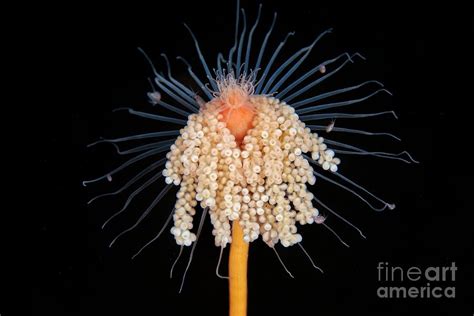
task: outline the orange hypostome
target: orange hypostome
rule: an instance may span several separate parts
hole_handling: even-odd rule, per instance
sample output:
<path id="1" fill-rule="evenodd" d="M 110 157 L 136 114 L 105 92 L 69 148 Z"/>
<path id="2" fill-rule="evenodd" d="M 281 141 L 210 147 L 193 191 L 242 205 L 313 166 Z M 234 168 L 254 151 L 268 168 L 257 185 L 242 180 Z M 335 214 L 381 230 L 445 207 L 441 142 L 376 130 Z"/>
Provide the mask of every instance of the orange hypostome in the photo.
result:
<path id="1" fill-rule="evenodd" d="M 234 136 L 236 140 L 236 142 L 240 145 L 243 139 L 247 133 L 253 126 L 254 110 L 252 106 L 246 105 L 241 105 L 243 106 L 233 108 L 231 107 L 226 107 L 220 112 L 223 116 L 223 120 L 226 124 L 227 127 Z"/>
<path id="2" fill-rule="evenodd" d="M 220 112 L 223 116 L 222 121 L 226 123 L 226 126 L 234 136 L 238 144 L 240 145 L 248 130 L 253 127 L 254 107 L 249 100 L 249 96 L 240 86 L 232 86 L 224 89 L 221 92 L 219 97 L 213 100 L 213 102 L 217 103 L 220 109 Z"/>

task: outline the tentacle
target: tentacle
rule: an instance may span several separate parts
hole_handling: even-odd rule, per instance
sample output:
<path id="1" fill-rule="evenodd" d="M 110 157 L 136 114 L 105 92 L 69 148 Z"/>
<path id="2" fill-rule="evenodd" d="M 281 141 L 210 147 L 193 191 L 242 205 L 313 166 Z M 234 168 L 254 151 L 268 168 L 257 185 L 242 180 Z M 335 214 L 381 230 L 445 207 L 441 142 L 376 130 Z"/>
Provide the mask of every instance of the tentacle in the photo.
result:
<path id="1" fill-rule="evenodd" d="M 240 0 L 236 0 L 236 18 L 235 29 L 234 44 L 230 50 L 229 53 L 228 57 L 227 66 L 228 73 L 232 72 L 233 55 L 236 49 L 237 49 L 238 41 L 239 22 L 240 14 Z"/>
<path id="2" fill-rule="evenodd" d="M 334 58 L 329 60 L 327 60 L 318 65 L 297 79 L 296 79 L 283 90 L 281 92 L 277 93 L 275 97 L 279 99 L 281 99 L 289 92 L 293 89 L 299 84 L 315 73 L 320 71 L 323 67 L 325 67 L 335 62 L 344 56 L 349 60 L 351 60 L 351 56 L 346 52 L 345 52 Z M 287 101 L 286 97 L 284 100 Z"/>
<path id="3" fill-rule="evenodd" d="M 181 115 L 187 118 L 192 113 L 187 112 L 161 100 L 156 103 L 171 111 Z M 197 111 L 193 111 L 194 113 Z"/>
<path id="4" fill-rule="evenodd" d="M 114 111 L 125 110 L 129 112 L 130 114 L 141 117 L 154 120 L 173 123 L 181 125 L 186 125 L 187 121 L 185 120 L 164 116 L 149 113 L 133 110 L 132 108 L 128 108 L 124 107 L 125 108 L 119 108 L 114 110 Z"/>
<path id="5" fill-rule="evenodd" d="M 116 236 L 112 241 L 109 246 L 110 247 L 122 236 L 128 232 L 129 232 L 138 226 L 143 220 L 152 210 L 161 200 L 168 192 L 173 186 L 174 185 L 166 185 L 154 200 L 149 206 L 142 214 L 136 222 L 130 227 L 126 229 Z"/>
<path id="6" fill-rule="evenodd" d="M 120 150 L 118 146 L 116 144 L 112 143 L 113 146 L 115 146 L 119 155 L 125 155 L 140 152 L 147 150 L 154 149 L 159 149 L 161 148 L 166 150 L 167 149 L 175 142 L 175 139 L 168 139 L 170 140 L 165 140 L 158 142 L 151 143 L 139 146 L 126 150 Z"/>
<path id="7" fill-rule="evenodd" d="M 119 215 L 126 210 L 129 204 L 131 203 L 135 196 L 136 196 L 140 193 L 145 189 L 158 180 L 162 175 L 160 172 L 152 177 L 148 180 L 142 185 L 129 195 L 129 196 L 124 204 L 121 209 L 108 218 L 104 223 L 101 228 L 104 229 L 107 224 L 114 218 Z"/>
<path id="8" fill-rule="evenodd" d="M 334 132 L 340 132 L 354 134 L 360 134 L 370 136 L 387 136 L 392 138 L 398 141 L 401 141 L 401 139 L 393 134 L 389 133 L 381 132 L 370 132 L 362 130 L 345 128 L 337 127 L 333 127 L 331 131 Z M 321 131 L 325 131 L 327 130 L 327 126 L 323 125 L 305 125 L 312 130 Z"/>
<path id="9" fill-rule="evenodd" d="M 300 50 L 300 52 L 306 52 L 290 69 L 275 85 L 274 87 L 270 89 L 270 86 L 275 78 L 287 67 L 283 66 L 276 70 L 273 75 L 267 83 L 264 90 L 261 92 L 264 94 L 268 93 L 271 91 L 275 92 L 299 67 L 304 61 L 311 52 L 313 48 L 322 37 L 327 34 L 332 32 L 332 28 L 331 28 L 321 33 L 316 39 L 315 39 L 311 45 L 306 48 Z M 298 53 L 297 51 L 289 60 Z"/>
<path id="10" fill-rule="evenodd" d="M 318 114 L 304 115 L 299 117 L 301 121 L 305 122 L 308 121 L 312 121 L 328 119 L 341 118 L 355 119 L 360 118 L 366 118 L 384 115 L 389 114 L 393 115 L 395 119 L 398 119 L 398 117 L 394 111 L 381 111 L 383 112 L 369 113 L 360 114 L 342 113 L 328 113 Z"/>
<path id="11" fill-rule="evenodd" d="M 324 273 L 324 272 L 320 267 L 315 264 L 313 260 L 309 254 L 305 249 L 301 243 L 302 242 L 298 243 L 298 245 L 303 252 L 309 260 L 313 267 L 317 269 L 322 273 Z"/>
<path id="12" fill-rule="evenodd" d="M 173 217 L 174 211 L 174 207 L 173 209 L 165 222 L 160 230 L 155 237 L 148 242 L 142 247 L 141 247 L 139 251 L 135 253 L 132 257 L 132 260 L 137 256 L 147 247 L 157 239 L 160 237 L 160 236 L 164 231 L 170 222 Z"/>
<path id="13" fill-rule="evenodd" d="M 344 154 L 369 155 L 389 159 L 393 159 L 402 161 L 409 164 L 412 163 L 419 163 L 418 161 L 414 160 L 410 154 L 406 151 L 398 153 L 380 152 L 373 152 L 365 150 L 355 146 L 340 142 L 325 139 L 325 143 L 332 145 L 337 146 L 348 149 L 355 150 L 353 151 L 348 151 L 336 149 L 333 148 L 333 151 Z M 405 155 L 409 157 L 410 161 L 409 161 L 398 156 Z"/>
<path id="14" fill-rule="evenodd" d="M 348 225 L 355 229 L 365 240 L 366 238 L 366 237 L 363 233 L 361 229 L 360 229 L 345 218 L 340 215 L 329 207 L 319 199 L 315 197 L 312 198 L 317 202 L 317 203 L 323 207 L 328 211 L 337 217 Z"/>
<path id="15" fill-rule="evenodd" d="M 364 57 L 357 53 L 355 53 L 346 60 L 338 67 L 332 71 L 317 79 L 309 83 L 305 86 L 294 92 L 289 96 L 284 98 L 284 102 L 289 102 L 312 88 L 317 85 L 329 78 L 333 75 L 340 71 L 343 68 L 350 62 L 353 63 L 353 59 L 351 59 L 355 56 L 360 56 L 361 58 L 365 58 Z M 320 71 L 321 67 L 316 70 Z M 314 68 L 312 71 L 315 70 Z"/>
<path id="16" fill-rule="evenodd" d="M 170 63 L 168 58 L 167 55 L 162 53 L 161 55 L 164 59 L 167 67 L 168 75 L 169 79 L 177 86 L 182 89 L 184 93 L 183 97 L 185 97 L 187 101 L 197 109 L 197 107 L 193 105 L 195 104 L 193 97 L 195 93 L 190 89 L 185 86 L 180 82 L 178 80 L 174 79 L 172 75 Z"/>
<path id="17" fill-rule="evenodd" d="M 239 42 L 237 55 L 236 70 L 236 76 L 234 77 L 238 78 L 240 75 L 241 62 L 242 54 L 242 48 L 246 31 L 246 17 L 245 10 L 243 9 L 241 9 L 242 14 L 243 18 L 243 28 Z"/>
<path id="18" fill-rule="evenodd" d="M 322 223 L 322 225 L 330 231 L 343 245 L 349 248 L 350 247 L 334 230 L 325 223 Z"/>
<path id="19" fill-rule="evenodd" d="M 192 105 L 192 103 L 190 104 L 161 84 L 162 83 L 164 83 L 169 87 L 175 92 L 179 94 L 179 93 L 183 93 L 182 92 L 178 87 L 158 73 L 154 65 L 149 57 L 142 48 L 139 47 L 138 49 L 144 56 L 147 61 L 150 65 L 155 76 L 155 82 L 158 86 L 161 89 L 179 103 L 192 111 L 195 111 L 195 109 Z M 160 100 L 156 103 L 161 104 Z"/>
<path id="20" fill-rule="evenodd" d="M 174 269 L 182 254 L 184 247 L 185 246 L 181 245 L 180 248 L 178 255 L 173 263 L 171 268 L 170 271 L 170 279 L 172 279 Z"/>
<path id="21" fill-rule="evenodd" d="M 190 75 L 196 83 L 206 95 L 210 101 L 213 98 L 212 95 L 206 87 L 195 74 L 192 70 L 192 68 L 188 62 L 182 57 L 181 56 L 177 56 L 176 59 L 180 60 L 187 66 L 187 70 Z"/>
<path id="22" fill-rule="evenodd" d="M 255 74 L 257 75 L 260 69 L 260 66 L 266 47 L 269 38 L 275 25 L 277 16 L 277 14 L 275 11 L 274 16 L 272 22 L 272 23 L 269 30 L 266 34 L 261 46 L 260 49 L 256 64 L 254 68 Z"/>
<path id="23" fill-rule="evenodd" d="M 382 211 L 391 206 L 390 204 L 383 202 L 384 206 L 380 208 L 378 208 L 374 206 L 358 193 L 346 186 L 319 173 L 315 171 L 313 171 L 314 175 L 323 179 L 342 188 L 347 191 L 351 193 L 357 197 L 362 201 L 367 204 L 370 208 L 376 211 Z M 311 158 L 309 161 L 315 164 L 316 164 Z M 339 173 L 333 173 L 337 175 Z"/>
<path id="24" fill-rule="evenodd" d="M 224 58 L 222 53 L 218 53 L 217 58 L 217 70 L 216 77 L 220 77 L 224 75 L 222 67 L 221 61 L 225 63 L 226 62 Z"/>
<path id="25" fill-rule="evenodd" d="M 201 217 L 196 236 L 196 240 L 192 246 L 192 247 L 189 259 L 183 275 L 181 285 L 179 291 L 180 294 L 183 288 L 187 272 L 191 264 L 193 257 L 194 252 L 203 226 L 204 224 L 205 218 L 207 214 L 208 210 L 207 206 L 203 211 Z"/>
<path id="26" fill-rule="evenodd" d="M 334 173 L 336 176 L 340 178 L 366 193 L 381 203 L 385 204 L 385 208 L 387 207 L 392 210 L 396 207 L 395 204 L 388 203 L 376 196 L 366 189 L 358 184 L 339 173 Z"/>
<path id="27" fill-rule="evenodd" d="M 162 77 L 161 78 L 157 76 L 156 78 L 155 76 L 155 82 L 161 90 L 162 90 L 178 103 L 189 109 L 191 111 L 195 113 L 196 111 L 197 113 L 196 108 L 192 101 L 191 103 L 183 99 L 182 97 L 184 94 L 183 92 L 176 88 L 176 90 L 179 95 L 176 94 L 171 91 L 162 84 L 160 83 L 165 83 L 165 81 L 161 79 Z M 157 103 L 161 105 L 161 101 Z"/>
<path id="28" fill-rule="evenodd" d="M 274 251 L 279 261 L 285 270 L 291 278 L 295 278 L 294 277 L 290 271 L 288 269 L 279 255 L 275 247 L 273 247 L 275 246 L 271 247 Z"/>
<path id="29" fill-rule="evenodd" d="M 244 75 L 247 75 L 249 70 L 249 64 L 250 54 L 253 36 L 253 34 L 259 22 L 261 13 L 262 5 L 261 3 L 259 6 L 259 7 L 256 20 L 254 24 L 249 33 L 248 41 L 247 42 L 246 55 L 244 65 L 245 63 L 244 70 Z"/>
<path id="30" fill-rule="evenodd" d="M 384 86 L 381 82 L 374 80 L 370 80 L 362 83 L 358 85 L 353 86 L 339 89 L 325 93 L 321 94 L 317 96 L 313 97 L 311 102 L 315 102 L 320 100 L 334 96 L 347 92 L 360 88 L 368 84 L 373 83 L 374 83 L 380 86 L 380 87 L 384 87 Z M 301 109 L 296 111 L 298 113 L 303 113 L 302 111 L 306 109 Z M 295 103 L 295 105 L 301 102 L 300 100 L 299 102 Z"/>
<path id="31" fill-rule="evenodd" d="M 274 52 L 270 60 L 265 68 L 264 72 L 261 77 L 255 91 L 255 94 L 260 94 L 261 89 L 270 69 L 279 53 L 283 47 L 286 43 L 289 37 L 294 35 L 295 33 L 296 32 L 291 32 L 286 35 L 285 39 L 281 42 L 280 43 Z"/>
<path id="32" fill-rule="evenodd" d="M 296 111 L 299 114 L 304 114 L 318 111 L 326 109 L 330 109 L 354 104 L 362 102 L 381 92 L 385 92 L 390 95 L 392 95 L 388 90 L 384 89 L 379 89 L 374 92 L 364 97 L 356 99 L 346 101 L 329 103 L 327 104 L 318 105 L 304 108 Z M 306 104 L 314 102 L 321 99 L 321 96 L 322 95 L 310 98 L 294 103 L 294 107 L 299 107 Z M 329 93 L 335 93 L 334 92 Z"/>
<path id="33" fill-rule="evenodd" d="M 165 131 L 149 133 L 135 135 L 118 138 L 112 139 L 100 139 L 92 143 L 87 145 L 87 147 L 91 147 L 98 144 L 103 143 L 112 143 L 123 142 L 133 140 L 140 140 L 150 138 L 155 138 L 167 136 L 176 136 L 180 134 L 180 130 L 172 130 L 170 131 Z"/>
<path id="34" fill-rule="evenodd" d="M 186 25 L 188 24 L 184 24 L 184 25 L 187 29 L 191 35 L 193 39 L 195 46 L 197 52 L 202 65 L 204 69 L 210 83 L 214 90 L 216 90 L 218 89 L 216 83 L 212 80 L 213 78 L 210 71 L 208 66 L 202 54 L 200 49 L 199 44 L 194 34 L 191 29 Z"/>
<path id="35" fill-rule="evenodd" d="M 86 186 L 87 184 L 97 182 L 108 178 L 112 175 L 120 171 L 133 164 L 134 163 L 146 158 L 164 151 L 167 149 L 160 148 L 156 148 L 158 149 L 153 149 L 134 157 L 130 159 L 118 167 L 106 174 L 97 178 L 90 180 L 86 180 L 82 182 L 83 186 Z"/>
<path id="36" fill-rule="evenodd" d="M 221 263 L 224 247 L 221 246 L 220 248 L 220 252 L 218 262 L 217 264 L 215 274 L 216 272 L 216 276 L 222 279 L 229 279 L 229 277 L 227 276 L 222 276 L 219 272 L 219 268 Z"/>
<path id="37" fill-rule="evenodd" d="M 128 188 L 149 173 L 153 171 L 157 168 L 165 164 L 167 160 L 167 158 L 163 158 L 150 165 L 135 176 L 127 182 L 127 183 L 117 190 L 113 192 L 110 192 L 98 195 L 91 199 L 87 202 L 88 205 L 97 200 L 103 197 L 116 195 L 119 194 Z"/>

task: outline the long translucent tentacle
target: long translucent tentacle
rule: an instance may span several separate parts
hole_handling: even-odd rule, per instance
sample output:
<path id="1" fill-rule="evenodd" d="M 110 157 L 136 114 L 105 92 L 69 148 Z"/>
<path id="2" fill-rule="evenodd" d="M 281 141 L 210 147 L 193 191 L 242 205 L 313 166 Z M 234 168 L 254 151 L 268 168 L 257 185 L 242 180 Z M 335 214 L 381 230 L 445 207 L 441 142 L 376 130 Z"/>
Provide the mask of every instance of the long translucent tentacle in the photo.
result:
<path id="1" fill-rule="evenodd" d="M 178 255 L 173 263 L 171 268 L 170 271 L 170 279 L 172 279 L 173 275 L 173 273 L 174 269 L 180 258 L 182 254 L 184 247 L 185 246 L 181 245 L 180 248 Z"/>
<path id="2" fill-rule="evenodd" d="M 135 196 L 136 196 L 140 193 L 163 176 L 160 172 L 152 177 L 148 180 L 142 185 L 129 195 L 129 196 L 124 204 L 121 209 L 108 218 L 104 223 L 101 228 L 104 229 L 107 224 L 114 218 L 119 215 L 126 210 L 129 204 L 131 203 Z"/>
<path id="3" fill-rule="evenodd" d="M 275 247 L 271 247 L 273 250 L 282 266 L 291 278 L 295 278 L 294 277 L 290 271 L 288 269 L 281 258 L 277 251 Z"/>
<path id="4" fill-rule="evenodd" d="M 180 134 L 180 130 L 173 130 L 169 131 L 165 131 L 149 133 L 134 135 L 123 137 L 112 139 L 100 139 L 92 143 L 87 145 L 87 147 L 89 147 L 102 143 L 111 143 L 124 142 L 132 140 L 140 140 L 150 138 L 156 138 L 168 136 L 176 136 Z"/>
<path id="5" fill-rule="evenodd" d="M 201 81 L 195 74 L 192 70 L 192 68 L 190 64 L 182 57 L 181 56 L 177 56 L 176 59 L 180 60 L 187 66 L 187 70 L 190 75 L 192 78 L 204 93 L 205 93 L 209 100 L 213 99 L 212 95 L 206 87 Z"/>
<path id="6" fill-rule="evenodd" d="M 276 94 L 275 97 L 279 99 L 283 99 L 284 96 L 302 82 L 312 75 L 317 72 L 320 72 L 322 68 L 327 66 L 335 62 L 344 56 L 349 60 L 351 59 L 350 55 L 346 52 L 345 52 L 332 59 L 328 60 L 325 61 L 313 68 L 297 79 L 293 80 L 291 84 L 290 84 L 284 89 Z M 287 101 L 286 97 L 284 100 Z"/>
<path id="7" fill-rule="evenodd" d="M 232 71 L 233 55 L 236 49 L 237 49 L 238 41 L 239 22 L 240 14 L 240 0 L 236 0 L 236 18 L 235 29 L 234 44 L 230 50 L 229 53 L 228 57 L 227 66 L 228 73 L 231 73 Z"/>
<path id="8" fill-rule="evenodd" d="M 324 272 L 320 267 L 315 264 L 313 260 L 309 254 L 300 242 L 298 244 L 300 248 L 309 260 L 313 267 L 318 270 L 322 273 L 324 273 Z"/>
<path id="9" fill-rule="evenodd" d="M 110 247 L 122 236 L 128 232 L 129 232 L 138 226 L 143 220 L 146 217 L 168 192 L 173 186 L 174 185 L 166 185 L 161 191 L 151 204 L 149 206 L 132 226 L 126 229 L 116 236 L 112 241 L 109 246 Z"/>
<path id="10" fill-rule="evenodd" d="M 220 248 L 220 252 L 218 262 L 217 264 L 215 274 L 216 272 L 216 276 L 222 279 L 229 279 L 229 277 L 227 276 L 222 276 L 219 272 L 219 270 L 222 258 L 224 247 L 221 246 Z"/>
<path id="11" fill-rule="evenodd" d="M 252 43 L 253 35 L 256 28 L 259 22 L 261 13 L 262 5 L 261 3 L 259 6 L 259 7 L 256 20 L 254 24 L 249 33 L 249 35 L 247 43 L 246 53 L 244 69 L 244 75 L 247 75 L 249 70 L 249 64 L 250 54 Z"/>
<path id="12" fill-rule="evenodd" d="M 366 199 L 352 189 L 342 184 L 323 175 L 315 171 L 313 171 L 314 175 L 331 183 L 342 188 L 347 191 L 351 193 L 357 197 L 362 201 L 367 204 L 370 208 L 376 211 L 383 211 L 390 205 L 384 202 L 384 206 L 379 208 L 378 208 L 374 206 Z"/>
<path id="13" fill-rule="evenodd" d="M 119 155 L 126 155 L 134 153 L 141 152 L 146 150 L 163 148 L 166 149 L 170 147 L 175 141 L 175 139 L 168 139 L 170 140 L 165 140 L 157 142 L 147 144 L 128 149 L 129 150 L 120 150 L 116 144 L 111 144 L 115 146 Z"/>
<path id="14" fill-rule="evenodd" d="M 338 72 L 346 66 L 349 62 L 353 63 L 353 57 L 355 56 L 359 56 L 362 58 L 364 57 L 357 53 L 355 53 L 346 60 L 338 67 L 332 71 L 327 73 L 321 77 L 309 83 L 303 87 L 298 90 L 294 92 L 289 96 L 284 98 L 285 102 L 290 102 L 294 99 L 312 88 L 317 85 L 329 78 Z"/>
<path id="15" fill-rule="evenodd" d="M 147 167 L 131 179 L 124 185 L 120 188 L 113 192 L 110 192 L 98 195 L 88 201 L 87 204 L 90 204 L 99 199 L 107 196 L 111 196 L 119 194 L 124 191 L 142 178 L 149 173 L 153 171 L 157 168 L 165 164 L 167 160 L 167 158 L 162 158 Z"/>
<path id="16" fill-rule="evenodd" d="M 131 108 L 119 108 L 114 110 L 114 111 L 125 110 L 129 112 L 130 114 L 141 117 L 154 120 L 173 123 L 181 125 L 185 125 L 188 124 L 186 120 L 179 119 L 172 117 L 158 115 L 139 111 L 134 110 Z"/>
<path id="17" fill-rule="evenodd" d="M 277 13 L 274 13 L 274 14 L 271 26 L 266 34 L 261 46 L 260 49 L 256 64 L 254 70 L 256 75 L 257 75 L 260 69 L 260 66 L 268 41 L 269 38 L 275 25 L 277 16 Z"/>
<path id="18" fill-rule="evenodd" d="M 118 167 L 106 174 L 97 178 L 90 180 L 86 180 L 81 183 L 85 186 L 90 183 L 98 182 L 98 181 L 110 178 L 110 176 L 116 173 L 137 162 L 141 160 L 151 156 L 162 152 L 167 149 L 160 148 L 156 148 L 158 149 L 153 149 L 134 157 L 130 159 Z"/>
<path id="19" fill-rule="evenodd" d="M 196 240 L 192 246 L 192 247 L 189 259 L 183 275 L 181 285 L 179 291 L 180 294 L 183 288 L 187 272 L 191 264 L 193 257 L 194 252 L 204 223 L 208 210 L 207 206 L 203 211 L 198 228 L 196 235 Z"/>
<path id="20" fill-rule="evenodd" d="M 339 236 L 340 235 L 325 223 L 322 223 L 322 225 L 330 231 L 343 245 L 349 248 L 350 246 Z"/>
<path id="21" fill-rule="evenodd" d="M 174 211 L 174 209 L 173 208 L 167 219 L 158 233 L 148 242 L 135 253 L 132 257 L 133 260 L 136 256 L 137 256 L 146 248 L 156 240 L 159 238 L 166 228 L 170 222 L 173 217 Z"/>
<path id="22" fill-rule="evenodd" d="M 365 240 L 366 238 L 366 237 L 363 233 L 361 229 L 360 229 L 345 218 L 340 215 L 332 209 L 329 207 L 319 199 L 315 197 L 312 198 L 320 205 L 335 216 L 337 217 L 348 225 L 355 229 Z"/>
<path id="23" fill-rule="evenodd" d="M 368 84 L 374 83 L 380 86 L 381 87 L 385 86 L 384 85 L 378 81 L 374 80 L 370 80 L 364 82 L 360 84 L 349 87 L 343 88 L 328 92 L 320 94 L 316 96 L 311 98 L 312 99 L 311 103 L 316 102 L 320 100 L 348 92 L 354 90 L 358 89 Z M 301 112 L 306 109 L 301 109 L 296 111 L 297 113 L 301 113 Z M 300 101 L 301 102 L 296 102 L 298 103 L 302 102 Z"/>
<path id="24" fill-rule="evenodd" d="M 165 87 L 161 84 L 164 83 L 174 91 L 177 93 L 182 93 L 180 89 L 171 82 L 168 81 L 168 80 L 158 73 L 153 63 L 150 58 L 145 52 L 144 50 L 139 47 L 138 49 L 144 56 L 147 61 L 150 65 L 155 76 L 155 82 L 158 86 L 162 90 L 169 95 L 179 103 L 192 111 L 195 111 L 195 109 L 192 105 L 192 103 L 190 104 Z"/>
<path id="25" fill-rule="evenodd" d="M 304 115 L 299 117 L 301 121 L 305 122 L 308 121 L 314 121 L 327 119 L 342 118 L 354 119 L 361 118 L 366 118 L 384 115 L 389 114 L 393 115 L 395 119 L 398 119 L 398 117 L 394 111 L 381 111 L 383 112 L 369 113 L 358 114 L 344 113 L 332 113 L 316 114 Z"/>
<path id="26" fill-rule="evenodd" d="M 246 23 L 247 25 L 245 10 L 243 9 L 241 9 L 242 14 L 243 18 L 243 28 L 239 42 L 237 55 L 236 70 L 236 76 L 234 77 L 238 78 L 240 75 L 241 62 L 242 54 L 242 49 L 245 36 L 246 32 Z"/>
<path id="27" fill-rule="evenodd" d="M 277 76 L 279 76 L 286 66 L 285 67 L 281 67 L 275 71 L 273 75 L 267 83 L 263 91 L 262 92 L 263 94 L 271 92 L 275 92 L 300 66 L 311 52 L 314 47 L 324 35 L 332 32 L 332 27 L 319 35 L 313 42 L 310 46 L 299 51 L 306 52 L 290 69 L 275 85 L 275 86 L 270 89 L 270 86 Z M 298 53 L 297 51 L 294 56 Z"/>
<path id="28" fill-rule="evenodd" d="M 169 78 L 173 83 L 184 91 L 186 98 L 187 101 L 193 105 L 194 105 L 194 101 L 193 97 L 195 93 L 180 82 L 172 77 L 171 66 L 168 58 L 166 54 L 161 54 L 161 55 L 164 59 L 167 66 L 168 76 Z"/>
<path id="29" fill-rule="evenodd" d="M 336 149 L 332 149 L 336 152 L 347 154 L 370 155 L 383 158 L 399 160 L 409 164 L 412 163 L 418 163 L 418 161 L 414 160 L 412 156 L 406 151 L 398 153 L 380 152 L 374 152 L 365 150 L 355 146 L 340 142 L 325 139 L 325 142 L 328 144 L 344 148 L 354 150 L 352 151 L 348 151 Z M 399 157 L 403 155 L 407 155 L 410 161 Z"/>
<path id="30" fill-rule="evenodd" d="M 401 141 L 401 139 L 393 134 L 389 133 L 381 132 L 370 132 L 362 130 L 346 128 L 337 127 L 333 127 L 330 132 L 338 132 L 354 134 L 358 134 L 370 136 L 387 136 L 392 138 L 398 141 Z M 305 126 L 309 128 L 312 130 L 321 131 L 326 131 L 328 126 L 324 125 L 307 125 Z"/>
<path id="31" fill-rule="evenodd" d="M 325 104 L 313 106 L 297 110 L 296 112 L 299 114 L 303 114 L 329 109 L 350 105 L 362 102 L 374 96 L 379 93 L 384 92 L 390 95 L 392 95 L 388 90 L 384 89 L 379 89 L 374 92 L 364 97 L 356 99 L 346 101 L 336 102 Z M 317 97 L 310 98 L 294 103 L 294 107 L 299 107 L 306 104 L 314 102 L 321 99 L 320 96 L 315 96 Z"/>
<path id="32" fill-rule="evenodd" d="M 184 24 L 184 25 L 192 36 L 195 46 L 197 52 L 200 60 L 210 83 L 214 90 L 217 92 L 218 88 L 212 76 L 208 66 L 201 52 L 197 39 L 192 31 L 187 25 L 188 24 Z"/>
<path id="33" fill-rule="evenodd" d="M 280 43 L 274 52 L 270 60 L 265 68 L 264 72 L 261 77 L 255 91 L 256 94 L 260 94 L 260 92 L 263 86 L 265 79 L 269 73 L 270 69 L 273 64 L 279 53 L 286 43 L 289 37 L 294 35 L 295 33 L 296 32 L 291 32 L 286 35 L 285 39 L 281 42 Z"/>

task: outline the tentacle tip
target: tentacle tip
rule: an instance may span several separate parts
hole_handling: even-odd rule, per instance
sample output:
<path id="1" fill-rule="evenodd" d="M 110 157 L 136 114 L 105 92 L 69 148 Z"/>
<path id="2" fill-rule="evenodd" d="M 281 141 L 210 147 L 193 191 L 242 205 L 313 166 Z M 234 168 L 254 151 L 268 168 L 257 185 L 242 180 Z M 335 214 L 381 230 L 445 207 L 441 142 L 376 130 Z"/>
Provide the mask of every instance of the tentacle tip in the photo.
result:
<path id="1" fill-rule="evenodd" d="M 391 111 L 391 112 L 394 117 L 394 118 L 398 120 L 399 118 L 396 113 L 395 111 Z"/>
<path id="2" fill-rule="evenodd" d="M 370 81 L 377 84 L 381 87 L 384 87 L 384 84 L 381 82 L 377 80 L 372 80 L 374 81 Z"/>
<path id="3" fill-rule="evenodd" d="M 123 110 L 130 112 L 132 109 L 128 107 L 118 107 L 120 108 L 113 109 L 112 112 L 114 113 L 118 111 L 125 111 Z"/>
<path id="4" fill-rule="evenodd" d="M 353 58 L 356 57 L 356 56 L 365 61 L 368 59 L 361 54 L 357 52 L 353 54 L 349 57 Z"/>
<path id="5" fill-rule="evenodd" d="M 90 181 L 82 181 L 81 185 L 82 183 L 82 186 L 86 187 L 89 182 Z"/>
<path id="6" fill-rule="evenodd" d="M 384 89 L 382 90 L 391 96 L 393 96 L 393 93 L 386 89 Z"/>
<path id="7" fill-rule="evenodd" d="M 396 205 L 394 204 L 387 204 L 387 206 L 390 210 L 394 210 L 396 207 Z"/>
<path id="8" fill-rule="evenodd" d="M 416 164 L 420 164 L 420 161 L 419 161 L 415 159 L 407 152 L 406 153 L 409 157 L 412 162 Z"/>

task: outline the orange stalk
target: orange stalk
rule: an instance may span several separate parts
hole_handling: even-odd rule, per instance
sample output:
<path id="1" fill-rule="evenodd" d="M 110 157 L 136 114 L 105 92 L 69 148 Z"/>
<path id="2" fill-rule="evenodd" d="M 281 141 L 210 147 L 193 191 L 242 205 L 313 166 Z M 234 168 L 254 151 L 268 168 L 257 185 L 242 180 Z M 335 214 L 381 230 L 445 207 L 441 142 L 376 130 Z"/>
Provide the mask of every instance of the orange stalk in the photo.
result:
<path id="1" fill-rule="evenodd" d="M 229 312 L 230 316 L 247 316 L 247 269 L 249 245 L 243 239 L 243 231 L 238 221 L 235 221 L 232 226 L 232 240 L 229 258 L 229 301 L 230 305 Z"/>

